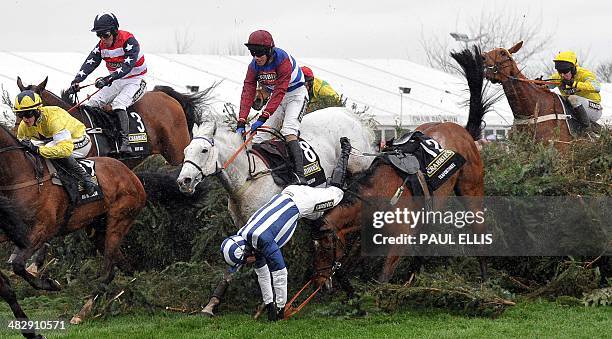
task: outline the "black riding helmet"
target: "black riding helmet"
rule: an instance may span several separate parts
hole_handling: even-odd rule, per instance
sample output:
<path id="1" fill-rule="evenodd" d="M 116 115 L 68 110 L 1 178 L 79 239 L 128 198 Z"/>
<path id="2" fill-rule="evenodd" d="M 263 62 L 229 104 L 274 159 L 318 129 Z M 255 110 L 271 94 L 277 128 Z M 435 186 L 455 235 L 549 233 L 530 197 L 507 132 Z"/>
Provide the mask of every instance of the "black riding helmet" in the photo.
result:
<path id="1" fill-rule="evenodd" d="M 95 16 L 93 27 L 90 31 L 98 33 L 103 32 L 110 32 L 114 35 L 116 35 L 118 31 L 119 25 L 118 21 L 116 17 L 113 13 L 102 13 Z"/>

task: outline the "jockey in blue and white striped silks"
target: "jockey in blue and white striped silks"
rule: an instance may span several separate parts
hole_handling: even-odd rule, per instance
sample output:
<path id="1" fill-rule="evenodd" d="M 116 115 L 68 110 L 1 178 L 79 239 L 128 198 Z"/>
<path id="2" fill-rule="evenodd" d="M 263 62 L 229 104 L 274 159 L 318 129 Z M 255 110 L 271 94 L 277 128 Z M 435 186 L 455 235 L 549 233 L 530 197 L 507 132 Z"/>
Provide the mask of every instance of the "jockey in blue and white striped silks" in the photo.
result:
<path id="1" fill-rule="evenodd" d="M 221 247 L 221 251 L 232 272 L 240 268 L 245 262 L 250 253 L 255 253 L 255 269 L 262 294 L 263 301 L 267 305 L 273 303 L 281 310 L 285 305 L 287 300 L 287 271 L 281 249 L 291 238 L 297 225 L 298 220 L 303 217 L 320 216 L 324 210 L 330 209 L 339 204 L 343 197 L 344 191 L 342 190 L 350 151 L 350 144 L 346 138 L 341 138 L 342 154 L 333 173 L 328 187 L 320 188 L 298 185 L 291 185 L 287 187 L 280 193 L 274 196 L 251 216 L 245 226 L 240 229 L 237 234 L 225 239 Z"/>

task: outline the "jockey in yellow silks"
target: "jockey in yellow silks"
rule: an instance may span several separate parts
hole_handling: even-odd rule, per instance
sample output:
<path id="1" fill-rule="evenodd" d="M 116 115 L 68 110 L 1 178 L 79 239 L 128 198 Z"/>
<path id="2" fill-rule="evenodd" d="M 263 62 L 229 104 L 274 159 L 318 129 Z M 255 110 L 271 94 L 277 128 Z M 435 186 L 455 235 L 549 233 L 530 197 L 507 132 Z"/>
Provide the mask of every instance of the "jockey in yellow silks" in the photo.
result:
<path id="1" fill-rule="evenodd" d="M 91 143 L 86 133 L 84 124 L 72 116 L 62 108 L 54 106 L 43 106 L 41 97 L 36 93 L 30 90 L 26 90 L 17 95 L 13 109 L 17 116 L 22 119 L 18 127 L 17 137 L 25 148 L 31 153 L 38 154 L 45 158 L 56 159 L 63 168 L 79 176 L 88 195 L 95 191 L 95 183 L 92 177 L 75 161 L 75 156 L 84 157 L 91 147 Z M 79 152 L 75 152 L 75 143 L 79 145 Z"/>
<path id="2" fill-rule="evenodd" d="M 557 80 L 561 83 L 557 86 L 562 96 L 567 99 L 573 108 L 575 118 L 583 125 L 583 129 L 587 129 L 591 126 L 591 122 L 595 122 L 601 117 L 602 113 L 600 90 L 600 84 L 594 73 L 589 70 L 578 65 L 576 54 L 571 51 L 565 51 L 558 54 L 553 61 L 554 61 L 557 72 L 551 75 L 551 79 Z"/>

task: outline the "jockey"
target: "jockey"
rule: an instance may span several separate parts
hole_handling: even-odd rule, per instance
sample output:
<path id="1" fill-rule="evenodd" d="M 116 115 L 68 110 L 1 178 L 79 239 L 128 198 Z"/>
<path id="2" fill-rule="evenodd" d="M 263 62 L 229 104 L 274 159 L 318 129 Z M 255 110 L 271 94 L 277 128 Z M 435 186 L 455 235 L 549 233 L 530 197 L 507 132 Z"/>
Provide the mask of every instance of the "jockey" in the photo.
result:
<path id="1" fill-rule="evenodd" d="M 287 278 L 288 274 L 280 248 L 286 244 L 292 236 L 299 219 L 305 217 L 312 219 L 321 217 L 324 210 L 332 208 L 338 204 L 343 198 L 343 187 L 351 146 L 347 138 L 340 138 L 342 152 L 338 163 L 331 176 L 328 187 L 322 188 L 294 185 L 288 186 L 252 215 L 245 226 L 240 229 L 237 234 L 225 239 L 221 246 L 221 252 L 231 271 L 235 271 L 245 264 L 248 256 L 255 255 L 255 269 L 262 294 L 263 301 L 266 306 L 269 321 L 284 319 L 283 309 L 287 301 Z"/>
<path id="2" fill-rule="evenodd" d="M 95 81 L 95 86 L 102 89 L 90 98 L 89 106 L 101 108 L 106 105 L 110 104 L 114 113 L 118 116 L 121 132 L 121 140 L 119 152 L 128 153 L 132 151 L 130 147 L 128 138 L 129 130 L 129 120 L 127 110 L 140 96 L 146 87 L 144 76 L 147 71 L 144 55 L 141 50 L 138 42 L 132 33 L 118 29 L 119 25 L 117 18 L 111 13 L 104 13 L 96 16 L 91 31 L 97 34 L 99 41 L 89 55 L 72 82 L 70 90 L 74 92 L 78 91 L 80 82 L 84 81 L 100 64 L 103 59 L 110 74 Z"/>
<path id="3" fill-rule="evenodd" d="M 247 118 L 255 98 L 258 83 L 271 93 L 270 99 L 256 122 L 251 125 L 251 134 L 266 122 L 270 127 L 278 129 L 288 142 L 288 147 L 294 162 L 295 172 L 298 178 L 296 184 L 307 184 L 304 177 L 303 158 L 302 151 L 298 141 L 300 123 L 308 98 L 308 93 L 304 85 L 304 78 L 302 72 L 295 59 L 285 51 L 275 46 L 271 34 L 263 30 L 259 30 L 250 34 L 248 41 L 246 45 L 254 59 L 249 64 L 243 86 L 237 128 L 237 133 L 244 134 Z M 253 139 L 253 143 L 259 143 L 270 137 L 258 135 Z"/>
<path id="4" fill-rule="evenodd" d="M 25 148 L 32 153 L 40 155 L 45 158 L 56 159 L 64 168 L 78 176 L 87 194 L 94 194 L 96 185 L 92 177 L 76 162 L 75 157 L 84 158 L 87 154 L 91 146 L 90 139 L 86 133 L 84 124 L 72 116 L 62 108 L 54 106 L 43 106 L 41 97 L 36 93 L 30 90 L 25 90 L 16 96 L 13 110 L 18 117 L 22 119 L 18 127 L 17 137 Z M 80 150 L 75 150 L 75 144 L 80 146 Z"/>
<path id="5" fill-rule="evenodd" d="M 305 83 L 308 90 L 310 100 L 308 105 L 312 105 L 316 103 L 323 97 L 332 98 L 338 100 L 340 98 L 336 91 L 332 88 L 330 84 L 323 80 L 318 78 L 314 77 L 313 71 L 307 66 L 301 66 L 305 79 Z"/>
<path id="6" fill-rule="evenodd" d="M 596 78 L 595 74 L 589 70 L 578 65 L 576 54 L 571 51 L 565 51 L 558 54 L 553 61 L 554 61 L 557 72 L 551 76 L 551 79 L 560 81 L 559 89 L 562 96 L 567 99 L 573 108 L 575 114 L 575 118 L 583 125 L 583 130 L 588 130 L 591 126 L 591 122 L 595 122 L 601 117 L 602 113 L 600 90 L 600 84 Z"/>

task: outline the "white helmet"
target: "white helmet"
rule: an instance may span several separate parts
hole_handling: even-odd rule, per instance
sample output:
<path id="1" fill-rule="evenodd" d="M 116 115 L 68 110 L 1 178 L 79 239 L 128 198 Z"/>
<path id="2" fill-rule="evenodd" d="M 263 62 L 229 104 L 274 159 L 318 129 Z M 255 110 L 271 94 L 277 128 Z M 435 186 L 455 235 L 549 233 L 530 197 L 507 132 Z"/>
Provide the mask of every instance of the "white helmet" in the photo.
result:
<path id="1" fill-rule="evenodd" d="M 226 262 L 232 269 L 236 270 L 246 262 L 248 248 L 247 241 L 242 236 L 238 235 L 233 235 L 233 236 L 226 238 L 223 242 L 221 246 L 221 252 Z"/>

